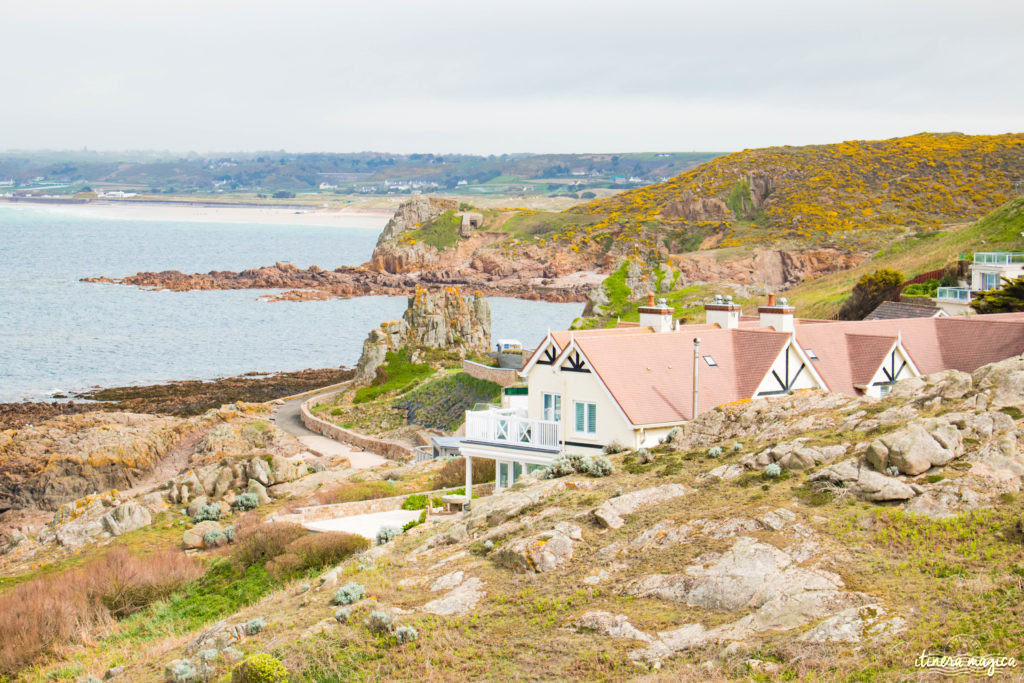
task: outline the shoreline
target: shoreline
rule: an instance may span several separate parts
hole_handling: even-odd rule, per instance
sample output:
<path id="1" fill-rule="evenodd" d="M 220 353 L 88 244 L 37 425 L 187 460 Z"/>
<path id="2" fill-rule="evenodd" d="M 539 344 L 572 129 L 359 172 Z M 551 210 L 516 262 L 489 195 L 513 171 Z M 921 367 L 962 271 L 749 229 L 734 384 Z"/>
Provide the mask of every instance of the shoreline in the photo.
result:
<path id="1" fill-rule="evenodd" d="M 248 204 L 217 204 L 197 202 L 165 202 L 149 200 L 135 201 L 91 201 L 83 204 L 8 201 L 0 197 L 0 206 L 22 211 L 65 214 L 96 219 L 174 222 L 189 222 L 286 225 L 367 229 L 382 230 L 395 211 L 391 209 L 356 207 L 329 208 L 292 205 L 263 206 Z"/>

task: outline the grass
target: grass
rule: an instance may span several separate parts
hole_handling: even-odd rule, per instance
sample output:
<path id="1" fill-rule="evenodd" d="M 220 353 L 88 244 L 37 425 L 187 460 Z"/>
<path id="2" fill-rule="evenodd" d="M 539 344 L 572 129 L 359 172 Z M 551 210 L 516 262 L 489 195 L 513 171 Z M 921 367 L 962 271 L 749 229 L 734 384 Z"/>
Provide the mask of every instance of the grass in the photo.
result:
<path id="1" fill-rule="evenodd" d="M 353 398 L 353 403 L 358 404 L 370 401 L 384 394 L 405 390 L 418 381 L 434 373 L 434 369 L 429 364 L 423 363 L 412 363 L 407 349 L 396 351 L 387 351 L 385 359 L 385 364 L 378 368 L 377 375 L 371 385 L 358 389 Z"/>
<path id="2" fill-rule="evenodd" d="M 456 245 L 460 239 L 461 218 L 453 210 L 448 210 L 432 220 L 425 223 L 417 229 L 408 233 L 402 238 L 422 242 L 434 247 L 440 251 Z"/>
<path id="3" fill-rule="evenodd" d="M 491 403 L 500 399 L 501 387 L 496 383 L 475 378 L 462 371 L 425 382 L 392 404 L 396 409 L 407 411 L 407 421 L 411 424 L 447 431 L 454 431 L 465 420 L 465 411 L 471 409 L 477 403 Z"/>

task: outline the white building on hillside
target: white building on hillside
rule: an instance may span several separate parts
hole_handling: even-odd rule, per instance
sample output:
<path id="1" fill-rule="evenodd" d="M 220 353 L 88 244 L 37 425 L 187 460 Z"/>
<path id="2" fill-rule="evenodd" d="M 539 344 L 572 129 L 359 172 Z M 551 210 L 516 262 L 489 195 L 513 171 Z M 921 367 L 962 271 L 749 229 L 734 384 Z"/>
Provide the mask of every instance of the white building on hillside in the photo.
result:
<path id="1" fill-rule="evenodd" d="M 970 265 L 970 277 L 969 286 L 947 287 L 939 287 L 936 296 L 932 300 L 937 306 L 951 315 L 969 315 L 974 313 L 969 304 L 975 292 L 991 290 L 1001 287 L 1003 279 L 1014 279 L 1024 276 L 1024 252 L 976 252 Z"/>
<path id="2" fill-rule="evenodd" d="M 969 372 L 985 364 L 1024 353 L 1024 313 L 981 316 L 895 319 L 848 322 L 797 319 L 785 299 L 758 307 L 758 316 L 742 316 L 740 306 L 722 298 L 706 306 L 707 323 L 698 325 L 677 325 L 671 308 L 651 300 L 640 310 L 640 323 L 608 329 L 549 333 L 519 371 L 527 384 L 526 394 L 512 387 L 502 406 L 467 412 L 462 455 L 496 460 L 498 489 L 508 487 L 525 472 L 550 464 L 561 453 L 596 454 L 612 442 L 631 449 L 654 446 L 675 427 L 703 412 L 723 404 L 816 389 L 854 395 L 884 396 L 898 380 L 953 368 Z"/>

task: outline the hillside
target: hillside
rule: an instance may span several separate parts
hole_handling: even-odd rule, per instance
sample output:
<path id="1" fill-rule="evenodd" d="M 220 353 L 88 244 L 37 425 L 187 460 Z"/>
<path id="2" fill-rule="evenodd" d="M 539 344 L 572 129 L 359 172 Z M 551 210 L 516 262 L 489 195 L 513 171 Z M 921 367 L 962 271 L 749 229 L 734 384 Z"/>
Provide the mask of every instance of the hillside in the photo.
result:
<path id="1" fill-rule="evenodd" d="M 1024 251 L 1024 196 L 1008 202 L 973 224 L 953 225 L 938 231 L 922 233 L 896 243 L 875 253 L 870 259 L 851 269 L 825 275 L 799 284 L 785 293 L 798 308 L 801 315 L 809 317 L 829 317 L 836 313 L 860 276 L 880 268 L 891 268 L 900 271 L 907 277 L 953 265 L 961 255 L 968 256 L 976 251 Z"/>
<path id="2" fill-rule="evenodd" d="M 335 469 L 307 474 L 275 456 L 269 475 L 253 452 L 208 453 L 197 466 L 141 498 L 160 512 L 140 515 L 135 530 L 105 541 L 118 550 L 168 558 L 163 572 L 180 571 L 163 552 L 184 541 L 196 549 L 186 569 L 157 599 L 134 597 L 132 612 L 82 626 L 53 644 L 29 640 L 38 606 L 4 612 L 0 632 L 35 649 L 31 654 L 0 648 L 4 670 L 23 680 L 44 680 L 110 676 L 133 681 L 221 680 L 244 659 L 259 655 L 295 680 L 624 679 L 648 676 L 648 680 L 881 680 L 912 677 L 921 652 L 1021 657 L 1022 549 L 1020 438 L 1024 360 L 1010 359 L 968 374 L 952 371 L 902 383 L 882 400 L 812 392 L 723 406 L 678 429 L 668 442 L 650 451 L 613 454 L 611 475 L 528 476 L 509 491 L 477 499 L 469 514 L 439 515 L 365 551 L 338 534 L 310 535 L 286 523 L 258 524 L 263 517 L 326 499 L 335 502 L 421 491 L 436 485 L 452 463 L 381 467 L 335 478 L 333 490 L 316 483 Z M 40 568 L 39 560 L 53 557 L 50 538 L 80 521 L 58 514 L 42 533 L 21 533 L 3 549 L 22 558 L 19 578 L 0 588 L 4 608 L 39 585 L 103 576 L 103 545 L 83 544 L 71 560 Z M 253 479 L 268 479 L 274 500 L 245 513 L 218 508 L 239 537 L 233 544 L 214 532 L 199 540 L 196 530 L 221 528 L 216 522 L 190 523 L 179 500 L 186 484 L 224 501 L 240 498 L 234 487 L 264 492 Z M 115 497 L 107 508 L 92 499 L 67 507 L 89 515 L 138 505 Z M 273 483 L 287 471 L 290 483 Z"/>
<path id="3" fill-rule="evenodd" d="M 573 213 L 603 216 L 595 231 L 613 231 L 631 240 L 671 239 L 677 233 L 700 235 L 708 246 L 732 247 L 781 242 L 799 248 L 824 245 L 856 250 L 874 250 L 902 234 L 934 230 L 950 223 L 978 219 L 1021 191 L 1014 185 L 1024 179 L 1024 134 L 989 136 L 926 133 L 880 141 L 850 141 L 837 144 L 746 150 L 713 159 L 666 182 L 633 190 L 569 209 Z"/>

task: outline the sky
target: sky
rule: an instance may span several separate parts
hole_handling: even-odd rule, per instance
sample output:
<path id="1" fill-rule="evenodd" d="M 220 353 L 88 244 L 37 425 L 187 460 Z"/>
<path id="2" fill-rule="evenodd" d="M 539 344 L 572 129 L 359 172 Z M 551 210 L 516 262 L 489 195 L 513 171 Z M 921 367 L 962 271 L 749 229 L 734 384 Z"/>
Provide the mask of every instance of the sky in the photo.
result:
<path id="1" fill-rule="evenodd" d="M 21 0 L 5 4 L 0 20 L 0 149 L 57 149 L 223 151 L 503 153 L 518 152 L 732 151 L 746 148 L 886 138 L 926 131 L 1024 132 L 1024 3 L 1019 0 L 694 1 L 516 0 L 176 0 L 172 3 L 107 0 Z"/>

